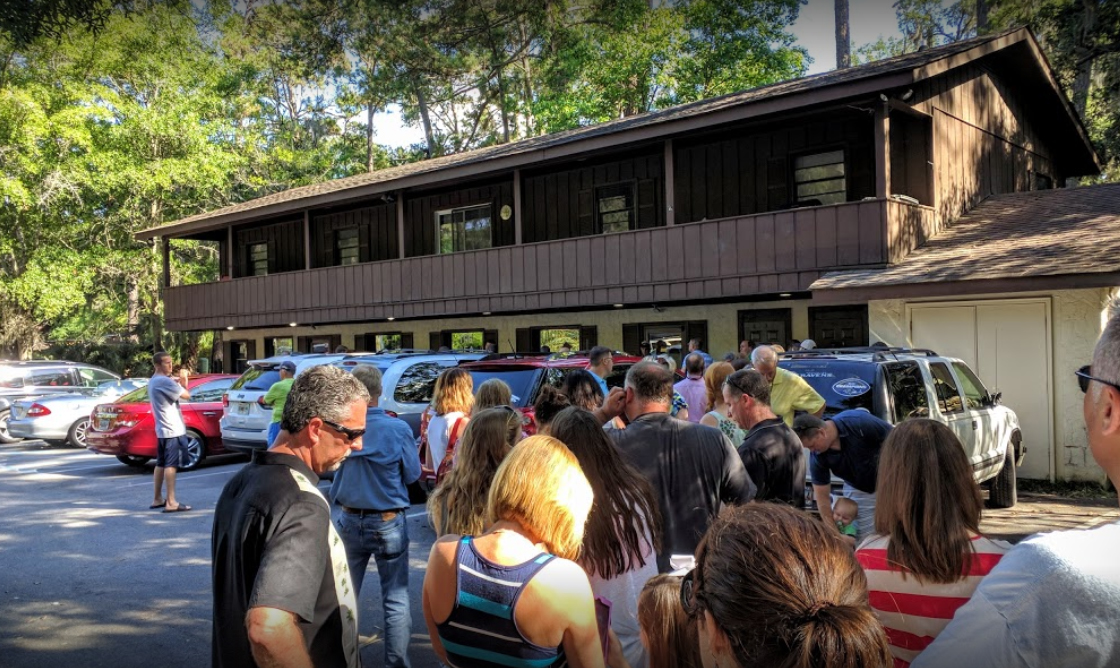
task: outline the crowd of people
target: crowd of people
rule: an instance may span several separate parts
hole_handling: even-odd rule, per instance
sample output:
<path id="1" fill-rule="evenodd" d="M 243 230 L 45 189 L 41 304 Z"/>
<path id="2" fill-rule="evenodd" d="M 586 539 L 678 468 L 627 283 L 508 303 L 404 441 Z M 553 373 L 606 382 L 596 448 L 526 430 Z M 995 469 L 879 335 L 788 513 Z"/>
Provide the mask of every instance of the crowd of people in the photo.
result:
<path id="1" fill-rule="evenodd" d="M 694 343 L 684 361 L 684 379 L 654 356 L 630 367 L 621 387 L 606 388 L 612 353 L 592 349 L 589 369 L 570 372 L 560 387 L 543 386 L 535 400 L 535 424 L 527 425 L 501 381 L 491 380 L 476 389 L 463 369 L 448 369 L 439 378 L 425 427 L 426 451 L 419 454 L 408 428 L 377 407 L 381 376 L 368 366 L 351 375 L 332 367 L 314 367 L 295 378 L 284 405 L 275 443 L 228 483 L 218 504 L 213 527 L 214 615 L 213 666 L 359 666 L 357 598 L 371 557 L 378 571 L 385 622 L 384 666 L 409 666 L 410 603 L 406 488 L 428 467 L 438 478 L 426 508 L 437 537 L 422 576 L 422 613 L 434 653 L 444 665 L 466 668 L 498 666 L 875 668 L 889 666 L 1120 666 L 1120 581 L 1113 561 L 1120 525 L 1037 536 L 1014 547 L 980 534 L 981 492 L 953 430 L 930 419 L 910 419 L 895 427 L 861 410 L 824 416 L 824 401 L 803 379 L 779 367 L 773 346 L 752 346 L 731 361 L 714 361 Z M 1091 450 L 1114 483 L 1120 482 L 1120 318 L 1109 321 L 1090 365 L 1078 371 Z M 337 468 L 327 499 L 316 488 L 319 474 Z M 684 397 L 690 410 L 674 417 L 675 396 Z M 818 510 L 806 508 L 806 478 Z M 843 481 L 844 492 L 831 494 L 835 478 Z"/>

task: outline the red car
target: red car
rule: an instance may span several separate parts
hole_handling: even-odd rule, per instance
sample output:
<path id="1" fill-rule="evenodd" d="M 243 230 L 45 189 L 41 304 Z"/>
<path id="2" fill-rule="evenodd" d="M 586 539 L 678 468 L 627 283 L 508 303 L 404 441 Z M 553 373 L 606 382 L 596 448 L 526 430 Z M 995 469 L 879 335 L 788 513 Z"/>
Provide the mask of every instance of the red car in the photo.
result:
<path id="1" fill-rule="evenodd" d="M 156 456 L 157 444 L 154 420 L 146 386 L 123 396 L 113 403 L 99 405 L 93 410 L 87 434 L 87 448 L 98 453 L 116 456 L 121 462 L 130 466 L 141 467 Z M 222 397 L 238 375 L 205 374 L 190 377 L 187 384 L 192 397 L 179 403 L 190 442 L 187 449 L 187 461 L 178 469 L 184 471 L 195 469 L 206 456 L 226 453 L 221 440 L 219 423 L 222 413 Z"/>
<path id="2" fill-rule="evenodd" d="M 566 373 L 576 369 L 587 369 L 590 364 L 586 354 L 576 353 L 566 357 L 527 355 L 511 355 L 497 359 L 464 363 L 459 365 L 470 372 L 475 390 L 486 380 L 497 378 L 505 382 L 511 389 L 513 397 L 512 404 L 525 415 L 524 430 L 529 436 L 537 433 L 533 405 L 542 386 L 546 383 L 555 387 L 560 387 Z M 628 369 L 643 358 L 615 352 L 613 370 L 605 380 L 609 388 L 622 386 Z M 436 483 L 436 473 L 423 465 L 421 481 L 430 488 Z"/>

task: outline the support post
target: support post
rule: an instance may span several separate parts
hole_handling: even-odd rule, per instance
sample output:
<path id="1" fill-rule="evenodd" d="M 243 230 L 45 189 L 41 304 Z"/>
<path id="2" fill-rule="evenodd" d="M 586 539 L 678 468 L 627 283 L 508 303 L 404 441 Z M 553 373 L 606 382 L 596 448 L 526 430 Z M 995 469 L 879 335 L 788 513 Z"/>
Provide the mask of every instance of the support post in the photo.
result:
<path id="1" fill-rule="evenodd" d="M 399 189 L 396 194 L 396 203 L 395 207 L 396 213 L 396 220 L 398 239 L 398 257 L 403 260 L 406 256 L 405 231 L 404 191 Z"/>
<path id="2" fill-rule="evenodd" d="M 303 230 L 304 249 L 305 259 L 305 269 L 309 271 L 312 267 L 311 247 L 310 236 L 310 221 L 309 210 L 305 209 L 304 211 Z"/>
<path id="3" fill-rule="evenodd" d="M 665 218 L 667 227 L 675 224 L 675 196 L 673 140 L 668 138 L 664 143 L 664 164 L 663 168 L 664 174 L 665 202 Z"/>
<path id="4" fill-rule="evenodd" d="M 885 199 L 889 197 L 891 191 L 890 176 L 891 169 L 890 160 L 890 123 L 889 114 L 890 108 L 888 103 L 884 101 L 876 110 L 874 123 L 875 161 L 875 172 L 876 198 Z"/>
<path id="5" fill-rule="evenodd" d="M 165 289 L 171 287 L 170 262 L 170 240 L 166 237 L 161 237 L 162 253 L 162 285 Z"/>
<path id="6" fill-rule="evenodd" d="M 515 245 L 522 245 L 523 238 L 522 219 L 521 169 L 513 169 L 513 217 L 514 225 Z"/>
<path id="7" fill-rule="evenodd" d="M 230 280 L 234 277 L 235 259 L 234 237 L 232 225 L 227 228 L 227 241 L 226 245 L 227 253 L 226 261 L 227 267 L 227 276 Z"/>

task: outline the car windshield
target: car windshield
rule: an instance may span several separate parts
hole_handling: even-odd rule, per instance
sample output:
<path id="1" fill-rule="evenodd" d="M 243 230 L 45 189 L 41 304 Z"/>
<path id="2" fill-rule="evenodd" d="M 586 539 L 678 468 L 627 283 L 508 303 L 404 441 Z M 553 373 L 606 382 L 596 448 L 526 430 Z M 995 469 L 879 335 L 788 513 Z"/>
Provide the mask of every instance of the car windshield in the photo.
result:
<path id="1" fill-rule="evenodd" d="M 845 410 L 862 408 L 873 412 L 873 389 L 875 381 L 875 364 L 853 362 L 833 359 L 823 360 L 801 360 L 783 360 L 780 366 L 799 375 L 809 383 L 826 401 L 826 414 L 830 415 Z"/>
<path id="2" fill-rule="evenodd" d="M 476 390 L 486 381 L 492 378 L 500 379 L 510 387 L 513 397 L 513 405 L 517 407 L 528 407 L 532 398 L 532 394 L 536 387 L 538 378 L 541 373 L 541 369 L 535 368 L 472 368 L 468 370 L 472 377 L 474 389 Z"/>
<path id="3" fill-rule="evenodd" d="M 24 386 L 24 381 L 25 371 L 22 369 L 0 368 L 0 388 L 19 388 Z"/>
<path id="4" fill-rule="evenodd" d="M 140 387 L 135 381 L 122 381 L 114 380 L 112 381 L 106 381 L 101 383 L 92 390 L 91 395 L 99 397 L 114 396 L 118 396 Z"/>
<path id="5" fill-rule="evenodd" d="M 252 366 L 237 379 L 230 388 L 231 391 L 236 390 L 266 391 L 275 383 L 280 380 L 279 372 L 273 368 Z"/>
<path id="6" fill-rule="evenodd" d="M 116 403 L 148 403 L 149 398 L 146 385 L 137 389 L 123 396 L 116 400 Z"/>

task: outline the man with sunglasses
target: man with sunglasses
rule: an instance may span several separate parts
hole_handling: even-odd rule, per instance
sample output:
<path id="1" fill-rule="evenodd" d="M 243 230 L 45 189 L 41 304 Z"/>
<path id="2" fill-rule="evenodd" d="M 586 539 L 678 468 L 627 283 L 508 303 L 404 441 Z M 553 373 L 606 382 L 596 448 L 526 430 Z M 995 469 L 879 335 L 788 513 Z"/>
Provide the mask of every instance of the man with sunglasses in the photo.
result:
<path id="1" fill-rule="evenodd" d="M 915 668 L 939 668 L 943 666 L 1035 667 L 1120 666 L 1120 529 L 1120 523 L 1112 522 L 1090 529 L 1078 529 L 1037 534 L 1016 545 L 982 581 L 967 604 L 958 609 L 949 625 L 911 665 Z M 1083 413 L 1090 450 L 1115 487 L 1120 485 L 1120 315 L 1110 319 L 1095 349 L 1091 365 L 1074 372 L 1084 394 Z"/>
<path id="2" fill-rule="evenodd" d="M 342 541 L 331 523 L 329 503 L 317 488 L 320 474 L 337 467 L 352 451 L 361 450 L 369 393 L 363 384 L 340 368 L 319 365 L 308 370 L 295 380 L 283 411 L 282 430 L 272 449 L 255 452 L 252 460 L 224 488 L 215 508 L 212 536 L 212 564 L 213 586 L 212 664 L 215 668 L 253 666 L 332 666 L 359 667 L 356 598 Z"/>
<path id="3" fill-rule="evenodd" d="M 385 625 L 384 668 L 406 668 L 410 665 L 407 651 L 412 627 L 409 592 L 409 540 L 406 513 L 410 505 L 408 485 L 421 478 L 421 464 L 417 447 L 410 427 L 378 406 L 382 388 L 382 375 L 373 365 L 361 365 L 352 373 L 368 390 L 370 398 L 366 416 L 367 433 L 362 449 L 346 459 L 335 474 L 330 491 L 330 497 L 336 510 L 335 524 L 344 543 L 356 598 L 360 593 L 370 557 L 374 558 L 378 575 Z"/>

